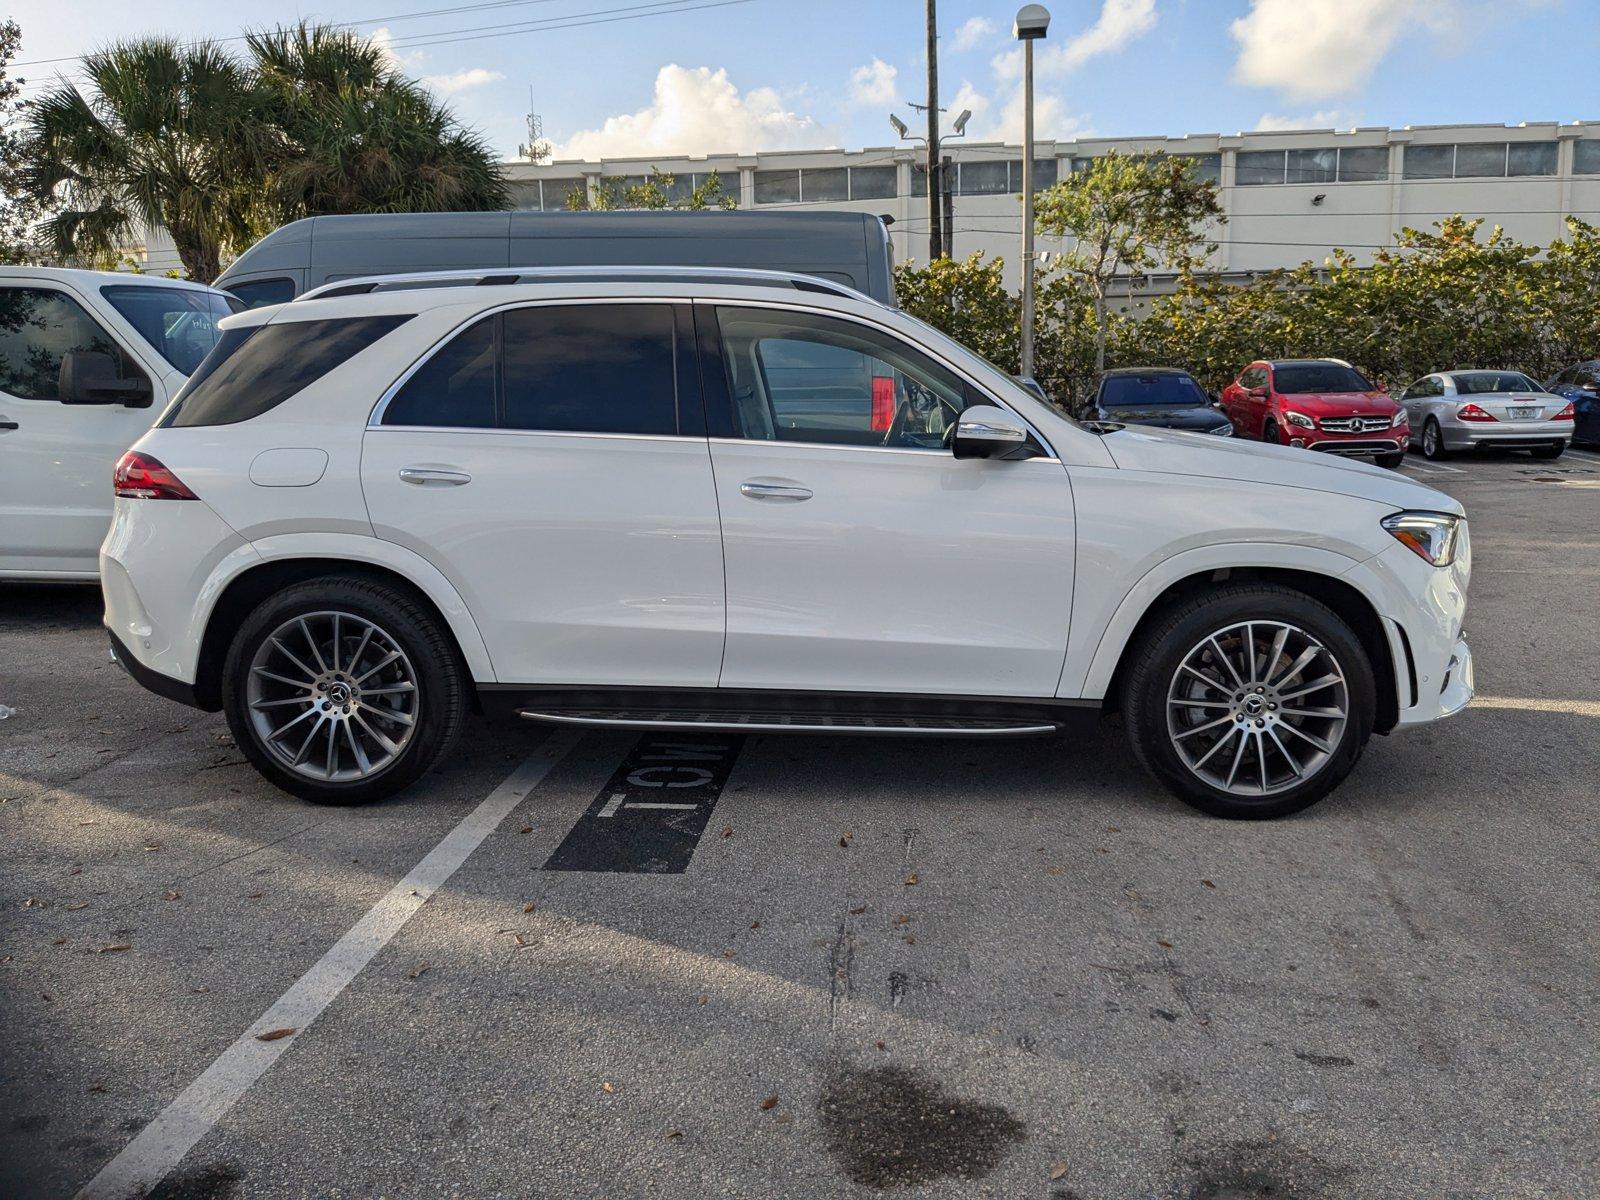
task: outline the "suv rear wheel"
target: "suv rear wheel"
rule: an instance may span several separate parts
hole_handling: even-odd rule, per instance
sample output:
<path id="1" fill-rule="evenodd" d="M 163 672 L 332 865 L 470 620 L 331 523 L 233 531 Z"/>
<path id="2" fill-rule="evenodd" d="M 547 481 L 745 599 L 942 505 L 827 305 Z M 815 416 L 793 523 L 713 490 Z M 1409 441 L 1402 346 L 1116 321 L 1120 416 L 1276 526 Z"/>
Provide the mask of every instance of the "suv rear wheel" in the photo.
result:
<path id="1" fill-rule="evenodd" d="M 298 584 L 266 600 L 245 619 L 230 648 L 224 667 L 223 706 L 235 741 L 260 772 L 281 789 L 319 803 L 362 803 L 386 797 L 410 784 L 446 754 L 461 731 L 467 702 L 467 676 L 451 641 L 435 619 L 402 590 L 369 580 L 335 577 Z"/>
<path id="2" fill-rule="evenodd" d="M 1181 799 L 1210 815 L 1235 818 L 1270 818 L 1299 811 L 1323 797 L 1350 773 L 1371 733 L 1376 707 L 1375 679 L 1365 652 L 1351 628 L 1327 606 L 1288 587 L 1265 584 L 1221 587 L 1178 605 L 1158 619 L 1135 650 L 1124 691 L 1125 719 L 1134 750 L 1143 765 Z"/>

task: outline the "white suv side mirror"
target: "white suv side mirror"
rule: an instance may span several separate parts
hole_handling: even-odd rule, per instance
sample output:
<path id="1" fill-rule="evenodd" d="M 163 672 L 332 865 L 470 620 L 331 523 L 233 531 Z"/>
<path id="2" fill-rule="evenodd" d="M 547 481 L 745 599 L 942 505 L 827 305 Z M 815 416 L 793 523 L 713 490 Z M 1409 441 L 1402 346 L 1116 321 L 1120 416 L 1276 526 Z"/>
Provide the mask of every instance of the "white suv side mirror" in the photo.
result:
<path id="1" fill-rule="evenodd" d="M 960 412 L 951 445 L 956 458 L 999 458 L 1028 457 L 1028 431 L 1019 419 L 1012 414 L 996 406 L 975 405 Z"/>

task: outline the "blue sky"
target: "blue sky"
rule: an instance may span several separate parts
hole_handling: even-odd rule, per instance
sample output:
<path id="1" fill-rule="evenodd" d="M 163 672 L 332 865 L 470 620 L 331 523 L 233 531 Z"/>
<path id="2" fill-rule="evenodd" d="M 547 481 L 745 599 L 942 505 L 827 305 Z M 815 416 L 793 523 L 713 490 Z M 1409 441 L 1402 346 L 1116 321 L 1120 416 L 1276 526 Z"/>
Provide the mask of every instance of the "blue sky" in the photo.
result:
<path id="1" fill-rule="evenodd" d="M 298 7 L 223 0 L 13 0 L 10 8 L 24 31 L 23 61 L 76 55 L 108 39 L 150 32 L 227 38 L 252 25 L 304 16 L 353 24 L 388 40 L 407 72 L 424 79 L 506 156 L 522 141 L 529 96 L 559 154 L 669 154 L 891 144 L 889 110 L 916 124 L 906 102 L 923 98 L 923 0 L 741 0 L 706 8 L 710 0 L 332 0 Z M 1050 38 L 1040 46 L 1040 135 L 1225 133 L 1258 128 L 1600 119 L 1593 66 L 1600 51 L 1600 0 L 1075 0 L 1057 3 Z M 1017 5 L 940 0 L 941 100 L 974 111 L 973 136 L 1016 136 L 1019 126 L 1011 21 Z M 33 84 L 74 65 L 65 61 L 17 68 Z"/>

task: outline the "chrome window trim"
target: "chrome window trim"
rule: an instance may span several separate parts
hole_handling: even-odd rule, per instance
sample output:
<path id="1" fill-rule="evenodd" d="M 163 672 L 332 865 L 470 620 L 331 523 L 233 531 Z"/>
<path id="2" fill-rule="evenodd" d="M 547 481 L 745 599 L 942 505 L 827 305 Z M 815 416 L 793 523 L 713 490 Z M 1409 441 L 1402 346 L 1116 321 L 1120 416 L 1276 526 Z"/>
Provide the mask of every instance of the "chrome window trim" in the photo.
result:
<path id="1" fill-rule="evenodd" d="M 648 297 L 619 296 L 601 297 L 531 299 L 504 302 L 475 310 L 438 339 L 385 389 L 369 414 L 367 428 L 424 429 L 464 431 L 556 433 L 586 433 L 582 431 L 507 430 L 499 427 L 468 426 L 451 427 L 401 425 L 387 426 L 382 424 L 382 418 L 390 402 L 416 372 L 467 328 L 485 318 L 515 309 L 550 306 L 636 304 L 640 303 L 674 305 L 685 303 L 685 298 L 653 296 Z M 610 436 L 635 437 L 669 437 L 673 440 L 693 439 L 693 435 L 623 435 Z M 676 334 L 674 334 L 674 354 L 676 358 Z"/>
<path id="2" fill-rule="evenodd" d="M 740 307 L 803 312 L 835 318 L 867 327 L 894 339 L 903 345 L 931 359 L 955 374 L 991 403 L 1014 416 L 1021 421 L 1047 453 L 1039 457 L 1049 461 L 1059 461 L 1059 457 L 1052 444 L 1026 416 L 997 396 L 970 371 L 933 348 L 912 340 L 899 330 L 857 314 L 811 304 L 747 299 L 724 299 L 695 297 L 693 304 L 720 307 Z M 759 439 L 739 438 L 726 440 L 769 444 L 834 446 L 833 443 L 788 442 L 781 439 Z M 891 447 L 853 447 L 862 449 L 941 453 L 920 448 Z"/>
<path id="3" fill-rule="evenodd" d="M 640 441 L 704 445 L 707 440 L 704 436 L 686 435 L 637 434 L 628 433 L 525 429 L 476 426 L 368 425 L 367 432 L 403 433 L 456 434 L 478 436 L 527 436 L 609 440 Z"/>
<path id="4" fill-rule="evenodd" d="M 926 447 L 894 447 L 822 442 L 790 441 L 775 439 L 762 439 L 713 437 L 708 439 L 710 446 L 771 446 L 792 447 L 817 451 L 841 451 L 904 455 L 952 457 L 946 449 Z M 1060 464 L 1060 458 L 1043 455 L 1036 455 L 1026 459 L 1006 460 L 1013 465 L 1022 465 L 1027 463 Z"/>

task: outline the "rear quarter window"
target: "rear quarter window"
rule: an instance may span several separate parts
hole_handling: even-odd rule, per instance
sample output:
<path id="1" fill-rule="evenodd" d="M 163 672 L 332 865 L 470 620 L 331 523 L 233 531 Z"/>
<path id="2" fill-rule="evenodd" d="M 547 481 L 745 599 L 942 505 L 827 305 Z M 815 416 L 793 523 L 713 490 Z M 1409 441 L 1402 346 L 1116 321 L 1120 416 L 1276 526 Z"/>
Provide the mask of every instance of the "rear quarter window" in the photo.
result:
<path id="1" fill-rule="evenodd" d="M 273 323 L 248 329 L 226 331 L 178 397 L 161 425 L 168 427 L 213 426 L 243 422 L 271 410 L 410 319 L 407 314 Z"/>

